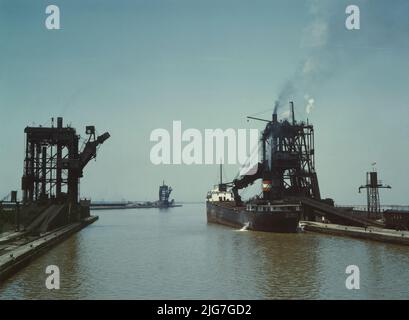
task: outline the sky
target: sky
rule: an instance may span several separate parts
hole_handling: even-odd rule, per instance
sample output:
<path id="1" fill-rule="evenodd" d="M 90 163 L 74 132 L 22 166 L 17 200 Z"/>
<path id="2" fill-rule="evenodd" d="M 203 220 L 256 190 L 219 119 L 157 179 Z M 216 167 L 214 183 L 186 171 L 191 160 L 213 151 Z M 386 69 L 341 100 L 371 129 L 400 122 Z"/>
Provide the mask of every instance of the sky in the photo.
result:
<path id="1" fill-rule="evenodd" d="M 371 163 L 376 162 L 380 178 L 393 189 L 381 191 L 381 201 L 386 204 L 408 204 L 409 110 L 409 2 L 405 0 L 276 0 L 109 0 L 0 0 L 0 199 L 11 190 L 20 189 L 24 152 L 24 127 L 28 125 L 49 125 L 52 117 L 61 116 L 85 137 L 85 125 L 95 125 L 99 134 L 109 130 L 112 137 L 101 146 L 96 160 L 87 165 L 81 184 L 81 196 L 99 200 L 156 200 L 162 179 L 174 188 L 172 195 L 177 201 L 204 201 L 207 192 L 218 180 L 218 165 L 152 165 L 149 155 L 154 143 L 150 139 L 151 132 L 159 127 L 171 130 L 173 121 L 181 120 L 183 129 L 264 128 L 262 123 L 246 120 L 246 116 L 255 114 L 269 120 L 276 100 L 282 101 L 278 116 L 285 118 L 289 99 L 295 101 L 296 119 L 310 121 L 315 126 L 316 165 L 322 196 L 334 198 L 337 204 L 365 204 L 366 196 L 358 193 L 358 187 L 365 182 L 365 172 L 371 169 Z M 60 8 L 61 30 L 47 30 L 44 23 L 47 16 L 45 9 L 50 3 Z M 354 4 L 360 8 L 360 29 L 351 31 L 345 28 L 346 6 Z M 239 166 L 225 165 L 225 178 L 232 179 L 236 174 Z M 242 195 L 251 196 L 252 191 L 247 190 Z M 306 112 L 309 99 L 313 104 Z"/>

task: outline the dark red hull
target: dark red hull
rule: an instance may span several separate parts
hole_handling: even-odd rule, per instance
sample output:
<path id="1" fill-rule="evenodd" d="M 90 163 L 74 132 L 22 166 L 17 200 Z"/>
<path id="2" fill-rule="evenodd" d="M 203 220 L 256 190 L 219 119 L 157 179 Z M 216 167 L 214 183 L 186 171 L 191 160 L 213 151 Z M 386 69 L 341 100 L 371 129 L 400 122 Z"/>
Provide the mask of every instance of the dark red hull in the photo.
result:
<path id="1" fill-rule="evenodd" d="M 287 212 L 283 211 L 271 212 L 259 212 L 247 211 L 245 207 L 236 207 L 231 205 L 231 203 L 215 202 L 207 202 L 207 221 L 211 223 L 217 223 L 237 228 L 241 228 L 247 225 L 249 230 L 272 232 L 290 233 L 297 232 L 299 221 L 299 214 L 296 212 Z"/>

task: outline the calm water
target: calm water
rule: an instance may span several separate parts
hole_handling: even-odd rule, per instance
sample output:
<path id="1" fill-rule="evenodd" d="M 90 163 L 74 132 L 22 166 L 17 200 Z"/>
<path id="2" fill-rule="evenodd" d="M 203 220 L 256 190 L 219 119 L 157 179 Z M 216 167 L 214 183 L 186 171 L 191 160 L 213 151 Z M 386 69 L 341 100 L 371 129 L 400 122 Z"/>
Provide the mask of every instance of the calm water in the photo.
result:
<path id="1" fill-rule="evenodd" d="M 0 298 L 7 299 L 225 299 L 272 299 L 276 298 L 307 299 L 409 299 L 409 247 L 314 234 L 278 234 L 243 231 L 206 223 L 205 205 L 193 204 L 168 210 L 146 209 L 107 211 L 98 211 L 100 220 L 57 246 L 1 285 Z M 61 273 L 61 290 L 48 291 L 45 287 L 45 267 L 52 264 L 59 265 Z M 360 267 L 361 289 L 350 291 L 345 288 L 345 268 L 352 263 Z"/>

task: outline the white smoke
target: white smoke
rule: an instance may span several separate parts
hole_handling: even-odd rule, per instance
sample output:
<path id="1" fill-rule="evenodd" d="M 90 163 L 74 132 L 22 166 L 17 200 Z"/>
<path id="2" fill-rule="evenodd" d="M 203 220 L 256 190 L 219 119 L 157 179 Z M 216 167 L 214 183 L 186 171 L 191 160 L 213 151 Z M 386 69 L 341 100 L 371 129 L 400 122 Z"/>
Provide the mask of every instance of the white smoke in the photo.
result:
<path id="1" fill-rule="evenodd" d="M 329 31 L 328 22 L 323 19 L 317 15 L 310 25 L 305 28 L 305 37 L 302 42 L 302 46 L 307 47 L 322 47 L 326 45 L 328 41 Z"/>
<path id="2" fill-rule="evenodd" d="M 288 109 L 287 111 L 285 111 L 280 114 L 280 118 L 283 119 L 288 119 L 290 117 L 291 113 Z"/>
<path id="3" fill-rule="evenodd" d="M 305 95 L 304 97 L 306 101 L 306 106 L 305 110 L 307 114 L 310 114 L 315 107 L 315 99 L 309 96 L 310 95 Z"/>
<path id="4" fill-rule="evenodd" d="M 330 24 L 328 20 L 328 12 L 330 5 L 324 2 L 316 0 L 308 0 L 309 14 L 310 21 L 304 30 L 300 46 L 306 50 L 306 54 L 291 78 L 286 81 L 281 90 L 278 97 L 278 107 L 286 106 L 290 100 L 297 100 L 297 94 L 300 99 L 306 91 L 313 90 L 317 83 L 321 81 L 327 67 L 327 58 L 322 56 L 321 50 L 328 45 L 330 38 Z M 307 102 L 306 109 L 308 115 L 314 107 L 314 98 L 303 96 Z M 290 115 L 286 112 L 282 116 L 287 117 Z"/>
<path id="5" fill-rule="evenodd" d="M 288 105 L 289 101 L 294 101 L 297 108 L 297 101 L 304 101 L 304 97 L 307 93 L 316 97 L 320 94 L 323 84 L 333 77 L 341 74 L 352 61 L 356 61 L 356 69 L 361 61 L 368 61 L 377 50 L 409 50 L 409 37 L 407 37 L 409 0 L 393 0 L 393 7 L 385 0 L 355 0 L 354 4 L 358 6 L 365 15 L 365 23 L 368 27 L 353 33 L 345 28 L 345 20 L 347 16 L 345 12 L 346 7 L 351 4 L 349 0 L 305 0 L 308 9 L 307 23 L 303 29 L 300 46 L 304 54 L 299 64 L 280 89 L 278 96 L 278 103 L 279 109 Z M 307 97 L 305 107 L 306 114 L 310 113 L 314 108 L 314 98 Z M 357 55 L 358 51 L 364 50 L 365 54 Z"/>

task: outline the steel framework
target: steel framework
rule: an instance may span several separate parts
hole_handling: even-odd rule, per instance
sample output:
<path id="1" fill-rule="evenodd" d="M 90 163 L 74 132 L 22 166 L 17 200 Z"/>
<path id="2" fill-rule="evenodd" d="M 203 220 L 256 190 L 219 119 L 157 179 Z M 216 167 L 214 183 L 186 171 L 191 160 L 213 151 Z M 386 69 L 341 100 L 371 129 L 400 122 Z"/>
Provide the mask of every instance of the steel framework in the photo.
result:
<path id="1" fill-rule="evenodd" d="M 258 164 L 258 168 L 256 173 L 252 175 L 244 176 L 234 180 L 232 189 L 237 203 L 241 204 L 241 199 L 237 191 L 246 187 L 258 179 L 263 178 L 263 199 L 268 201 L 273 200 L 280 200 L 289 197 L 305 197 L 320 200 L 321 198 L 314 160 L 314 127 L 308 123 L 296 121 L 294 115 L 294 104 L 290 102 L 292 118 L 291 123 L 287 120 L 282 121 L 278 121 L 276 108 L 273 114 L 271 121 L 252 117 L 247 118 L 268 122 L 262 134 L 261 138 L 262 152 L 262 161 Z"/>
<path id="2" fill-rule="evenodd" d="M 263 147 L 263 153 L 262 158 L 266 165 L 266 169 L 263 175 L 263 181 L 271 181 L 271 187 L 264 191 L 264 198 L 273 200 L 291 196 L 304 196 L 316 199 L 320 199 L 320 194 L 317 176 L 315 171 L 314 150 L 314 129 L 312 125 L 302 122 L 296 122 L 294 116 L 294 107 L 292 102 L 290 102 L 292 117 L 291 123 L 286 120 L 279 122 L 277 118 L 277 113 L 273 114 L 273 120 L 266 127 L 262 135 Z"/>
<path id="3" fill-rule="evenodd" d="M 63 118 L 57 118 L 57 127 L 52 126 L 50 127 L 25 127 L 26 139 L 26 144 L 24 166 L 24 173 L 22 179 L 23 201 L 25 203 L 50 199 L 54 199 L 59 202 L 63 202 L 68 201 L 73 204 L 78 204 L 79 186 L 79 180 L 83 174 L 83 170 L 86 165 L 91 159 L 96 157 L 96 152 L 97 146 L 103 143 L 110 136 L 108 132 L 96 138 L 94 126 L 86 126 L 86 132 L 88 139 L 82 151 L 79 151 L 79 141 L 80 137 L 74 128 L 68 127 L 63 127 Z"/>
<path id="4" fill-rule="evenodd" d="M 379 181 L 377 173 L 374 168 L 374 170 L 366 173 L 366 185 L 361 185 L 359 188 L 359 194 L 361 191 L 361 189 L 367 189 L 367 207 L 368 215 L 371 213 L 378 213 L 381 211 L 380 204 L 379 189 L 385 188 L 386 189 L 391 189 L 391 185 L 383 185 L 381 181 Z"/>

